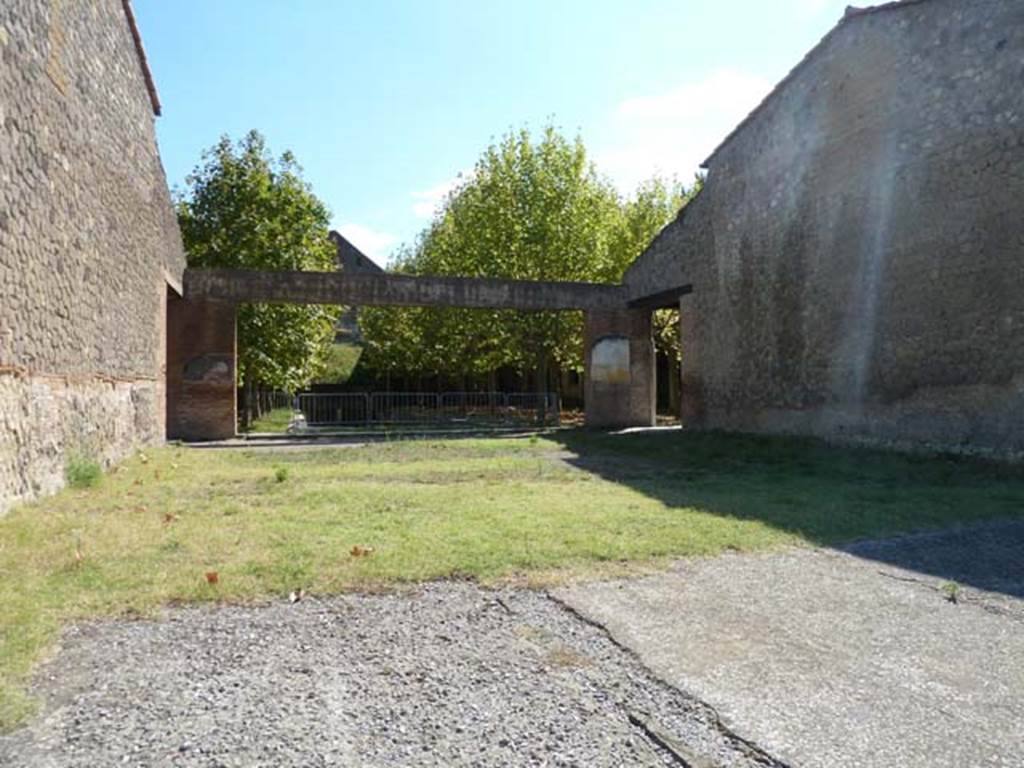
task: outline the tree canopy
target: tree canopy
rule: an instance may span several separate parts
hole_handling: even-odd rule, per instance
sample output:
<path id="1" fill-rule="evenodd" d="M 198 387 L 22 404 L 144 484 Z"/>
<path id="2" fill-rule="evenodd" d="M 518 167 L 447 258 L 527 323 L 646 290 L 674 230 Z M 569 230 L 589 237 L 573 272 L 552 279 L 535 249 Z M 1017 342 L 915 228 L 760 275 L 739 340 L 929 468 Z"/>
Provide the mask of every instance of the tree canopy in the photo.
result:
<path id="1" fill-rule="evenodd" d="M 526 130 L 510 133 L 486 149 L 471 172 L 456 185 L 416 243 L 400 253 L 392 269 L 406 274 L 455 275 L 534 280 L 564 280 L 614 283 L 686 201 L 688 192 L 679 184 L 652 178 L 624 201 L 609 181 L 598 174 L 579 138 L 569 140 L 549 125 L 536 138 Z M 548 368 L 581 369 L 582 317 L 579 312 L 530 312 L 405 308 L 366 308 L 361 313 L 361 328 L 367 344 L 366 363 L 380 374 L 456 376 L 488 373 L 504 366 L 539 372 L 539 380 L 546 383 Z"/>
<path id="2" fill-rule="evenodd" d="M 268 151 L 264 138 L 254 130 L 235 144 L 226 136 L 202 155 L 202 161 L 186 179 L 186 192 L 177 194 L 176 206 L 189 266 L 327 271 L 335 268 L 335 248 L 328 238 L 329 210 L 313 193 L 293 155 L 289 151 L 274 159 Z M 337 307 L 255 304 L 240 305 L 238 313 L 238 382 L 251 387 L 257 385 L 291 391 L 306 385 L 320 368 L 333 336 Z"/>

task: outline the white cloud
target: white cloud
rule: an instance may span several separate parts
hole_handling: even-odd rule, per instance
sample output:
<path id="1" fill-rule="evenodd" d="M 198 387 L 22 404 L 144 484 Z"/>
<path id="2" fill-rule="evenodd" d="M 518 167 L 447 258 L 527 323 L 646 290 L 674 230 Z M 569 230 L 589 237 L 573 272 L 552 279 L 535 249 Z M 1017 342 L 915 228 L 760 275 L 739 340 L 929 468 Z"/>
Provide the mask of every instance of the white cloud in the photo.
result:
<path id="1" fill-rule="evenodd" d="M 631 192 L 639 182 L 657 173 L 688 182 L 704 160 L 728 134 L 770 91 L 772 83 L 762 76 L 736 70 L 722 69 L 713 72 L 701 80 L 685 83 L 665 93 L 627 99 L 618 105 L 604 134 L 608 139 L 598 146 L 595 157 L 599 169 L 610 175 L 623 192 Z"/>
<path id="2" fill-rule="evenodd" d="M 391 250 L 398 242 L 398 238 L 390 233 L 380 232 L 356 223 L 344 223 L 334 228 L 366 255 L 379 264 L 384 265 L 390 260 Z"/>
<path id="3" fill-rule="evenodd" d="M 415 201 L 412 206 L 412 211 L 417 218 L 431 218 L 451 191 L 463 180 L 465 172 L 459 172 L 456 176 L 425 190 L 412 192 L 412 197 Z"/>

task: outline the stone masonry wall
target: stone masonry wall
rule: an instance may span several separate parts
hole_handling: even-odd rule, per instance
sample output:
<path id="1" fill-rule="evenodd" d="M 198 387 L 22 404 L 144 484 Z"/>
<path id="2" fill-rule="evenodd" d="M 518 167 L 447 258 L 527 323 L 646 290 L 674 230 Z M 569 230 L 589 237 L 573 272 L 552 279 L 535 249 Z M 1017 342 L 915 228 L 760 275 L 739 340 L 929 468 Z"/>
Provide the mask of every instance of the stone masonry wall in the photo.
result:
<path id="1" fill-rule="evenodd" d="M 694 293 L 681 299 L 684 406 L 689 423 L 708 428 L 812 434 L 878 442 L 1015 454 L 1024 450 L 1024 3 L 1018 0 L 917 0 L 846 17 L 709 160 L 706 188 L 626 274 L 631 298 L 690 282 Z"/>
<path id="2" fill-rule="evenodd" d="M 181 285 L 184 255 L 156 145 L 153 110 L 126 14 L 120 0 L 5 0 L 0 5 L 0 513 L 15 500 L 31 498 L 61 486 L 67 455 L 83 452 L 111 463 L 138 445 L 163 438 L 163 367 L 165 308 L 168 281 Z"/>

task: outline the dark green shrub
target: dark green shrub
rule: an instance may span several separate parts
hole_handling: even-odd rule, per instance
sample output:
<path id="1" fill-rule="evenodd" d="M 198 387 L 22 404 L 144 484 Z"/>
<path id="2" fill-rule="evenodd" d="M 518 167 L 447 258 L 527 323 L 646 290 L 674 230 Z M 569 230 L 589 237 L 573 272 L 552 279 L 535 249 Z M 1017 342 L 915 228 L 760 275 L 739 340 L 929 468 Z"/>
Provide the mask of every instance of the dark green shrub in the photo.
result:
<path id="1" fill-rule="evenodd" d="M 68 458 L 65 471 L 67 484 L 73 488 L 82 489 L 96 487 L 100 482 L 103 475 L 101 466 L 98 461 L 89 457 L 80 455 L 73 455 Z"/>

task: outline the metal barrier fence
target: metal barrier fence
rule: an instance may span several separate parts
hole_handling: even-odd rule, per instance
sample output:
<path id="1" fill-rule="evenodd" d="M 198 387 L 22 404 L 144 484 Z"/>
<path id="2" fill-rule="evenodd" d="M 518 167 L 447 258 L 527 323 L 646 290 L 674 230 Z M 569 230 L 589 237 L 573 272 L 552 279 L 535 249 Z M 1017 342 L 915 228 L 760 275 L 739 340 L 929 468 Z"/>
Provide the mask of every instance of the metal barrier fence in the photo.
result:
<path id="1" fill-rule="evenodd" d="M 446 392 L 435 393 L 376 392 L 372 393 L 306 393 L 296 396 L 294 407 L 303 414 L 306 424 L 311 427 L 372 425 L 379 424 L 434 424 L 485 423 L 496 424 L 529 423 L 559 424 L 560 402 L 557 393 Z"/>
<path id="2" fill-rule="evenodd" d="M 268 410 L 292 407 L 294 396 L 284 391 L 275 390 L 270 392 L 262 392 L 259 396 L 262 402 L 262 410 Z"/>

